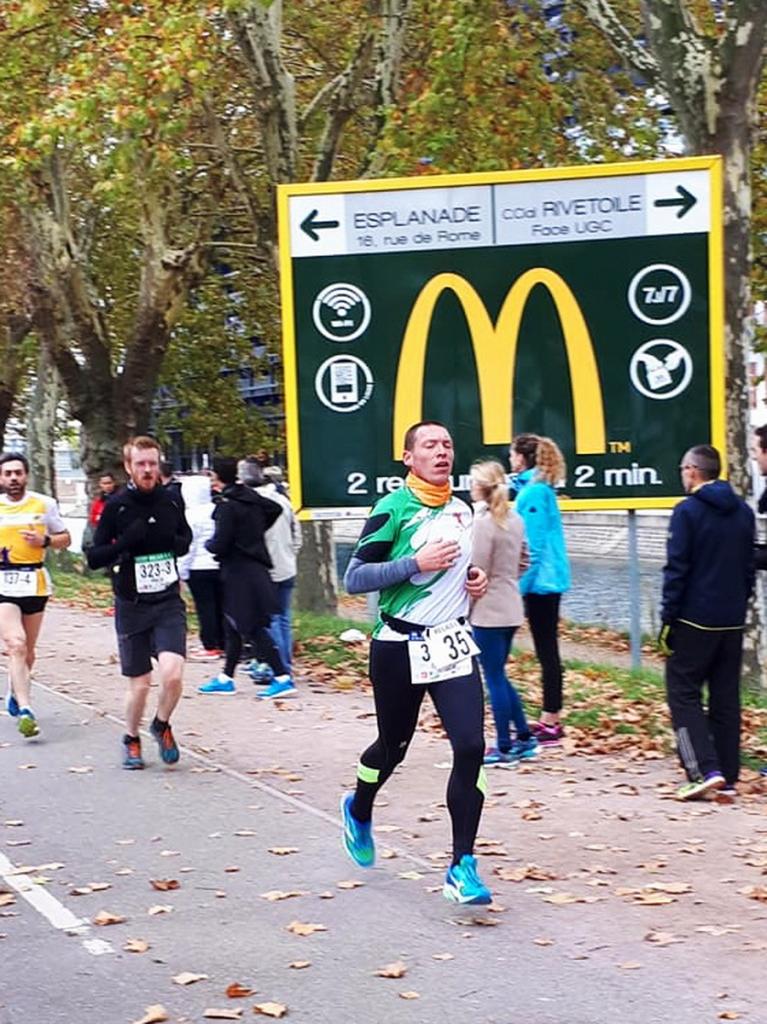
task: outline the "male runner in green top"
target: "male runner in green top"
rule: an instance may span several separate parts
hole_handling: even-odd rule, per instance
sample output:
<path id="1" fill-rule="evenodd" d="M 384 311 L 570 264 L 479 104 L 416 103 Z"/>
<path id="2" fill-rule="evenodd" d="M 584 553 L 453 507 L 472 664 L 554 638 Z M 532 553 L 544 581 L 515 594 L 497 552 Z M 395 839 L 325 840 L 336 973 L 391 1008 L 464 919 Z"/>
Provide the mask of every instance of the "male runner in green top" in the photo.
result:
<path id="1" fill-rule="evenodd" d="M 453 858 L 442 890 L 447 899 L 460 903 L 483 904 L 491 902 L 491 893 L 478 876 L 473 850 L 485 793 L 482 688 L 467 620 L 470 596 L 481 596 L 488 582 L 482 570 L 470 568 L 472 509 L 452 494 L 450 481 L 454 457 L 452 438 L 444 425 L 429 421 L 413 425 L 405 436 L 403 461 L 409 472 L 404 487 L 379 501 L 368 518 L 346 574 L 345 585 L 349 593 L 380 590 L 379 615 L 371 643 L 370 672 L 376 708 L 378 737 L 361 755 L 355 792 L 342 798 L 345 849 L 359 866 L 372 866 L 375 856 L 371 822 L 374 797 L 404 757 L 415 730 L 424 693 L 428 690 L 453 748 L 453 765 L 447 788 L 447 804 L 452 822 Z"/>

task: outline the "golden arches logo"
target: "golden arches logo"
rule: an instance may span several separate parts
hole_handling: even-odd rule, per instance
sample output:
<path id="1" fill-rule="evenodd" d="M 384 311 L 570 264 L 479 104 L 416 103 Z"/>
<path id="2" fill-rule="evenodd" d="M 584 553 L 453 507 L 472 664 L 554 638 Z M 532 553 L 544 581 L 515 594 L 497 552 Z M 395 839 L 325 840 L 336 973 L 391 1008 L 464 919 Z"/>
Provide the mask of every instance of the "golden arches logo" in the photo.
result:
<path id="1" fill-rule="evenodd" d="M 514 377 L 521 320 L 531 291 L 537 285 L 546 286 L 556 307 L 562 328 L 569 370 L 574 413 L 575 449 L 578 454 L 603 454 L 606 450 L 606 433 L 601 385 L 591 337 L 579 305 L 567 283 L 555 272 L 545 268 L 533 268 L 521 275 L 510 288 L 494 325 L 480 296 L 470 283 L 455 273 L 441 273 L 426 283 L 414 303 L 405 331 L 396 377 L 393 423 L 393 456 L 399 459 L 403 438 L 408 426 L 421 419 L 426 352 L 434 309 L 443 292 L 451 290 L 462 306 L 469 330 L 476 363 L 479 386 L 483 442 L 488 445 L 507 444 L 511 439 L 514 398 Z"/>

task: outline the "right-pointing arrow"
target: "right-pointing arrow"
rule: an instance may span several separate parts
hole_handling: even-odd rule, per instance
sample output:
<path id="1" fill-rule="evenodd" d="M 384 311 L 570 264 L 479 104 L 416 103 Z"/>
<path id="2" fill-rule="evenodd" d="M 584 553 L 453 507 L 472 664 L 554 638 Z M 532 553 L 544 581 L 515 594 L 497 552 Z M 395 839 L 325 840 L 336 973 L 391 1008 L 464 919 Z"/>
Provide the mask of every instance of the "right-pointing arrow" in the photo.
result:
<path id="1" fill-rule="evenodd" d="M 677 214 L 678 219 L 683 217 L 697 202 L 697 198 L 682 185 L 678 185 L 676 189 L 678 196 L 674 198 L 659 199 L 654 202 L 655 207 L 679 207 Z"/>

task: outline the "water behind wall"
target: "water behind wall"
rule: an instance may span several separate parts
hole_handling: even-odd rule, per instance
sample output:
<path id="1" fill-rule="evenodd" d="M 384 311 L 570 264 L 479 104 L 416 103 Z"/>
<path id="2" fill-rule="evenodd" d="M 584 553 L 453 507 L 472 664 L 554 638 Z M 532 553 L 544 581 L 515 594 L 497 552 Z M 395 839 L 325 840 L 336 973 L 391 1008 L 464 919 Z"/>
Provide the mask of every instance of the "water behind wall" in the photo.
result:
<path id="1" fill-rule="evenodd" d="M 561 614 L 565 619 L 582 624 L 604 625 L 616 630 L 628 632 L 630 623 L 628 563 L 609 560 L 593 560 L 575 557 L 571 559 L 572 588 L 563 598 Z M 661 587 L 661 566 L 656 563 L 640 564 L 641 612 L 641 629 L 653 635 L 659 629 L 659 610 Z M 342 579 L 354 546 L 350 543 L 337 542 L 336 555 L 339 581 Z"/>

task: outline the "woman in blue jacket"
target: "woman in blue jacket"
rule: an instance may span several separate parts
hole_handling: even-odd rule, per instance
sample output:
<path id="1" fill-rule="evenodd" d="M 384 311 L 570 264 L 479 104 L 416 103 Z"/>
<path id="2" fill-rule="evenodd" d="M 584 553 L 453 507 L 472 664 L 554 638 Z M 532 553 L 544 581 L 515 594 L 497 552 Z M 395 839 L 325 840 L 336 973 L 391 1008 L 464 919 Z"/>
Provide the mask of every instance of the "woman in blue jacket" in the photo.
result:
<path id="1" fill-rule="evenodd" d="M 515 509 L 524 521 L 530 559 L 530 566 L 518 582 L 537 655 L 541 666 L 543 687 L 543 708 L 539 722 L 531 724 L 531 730 L 542 745 L 558 744 L 564 733 L 560 720 L 563 676 L 558 644 L 559 611 L 561 595 L 570 588 L 570 571 L 555 487 L 563 481 L 566 473 L 565 461 L 559 448 L 551 439 L 531 434 L 521 434 L 511 442 L 510 459 L 517 493 Z"/>

